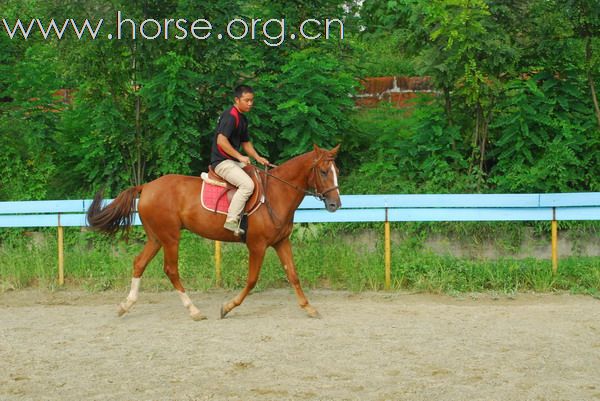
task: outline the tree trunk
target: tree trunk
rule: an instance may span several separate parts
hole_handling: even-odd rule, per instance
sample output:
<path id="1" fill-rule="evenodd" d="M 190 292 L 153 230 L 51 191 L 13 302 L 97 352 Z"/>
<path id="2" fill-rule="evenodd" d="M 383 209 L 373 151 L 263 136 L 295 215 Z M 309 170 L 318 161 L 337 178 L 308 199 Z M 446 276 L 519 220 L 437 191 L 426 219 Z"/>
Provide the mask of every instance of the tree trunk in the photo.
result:
<path id="1" fill-rule="evenodd" d="M 452 118 L 452 107 L 450 93 L 450 88 L 444 85 L 443 89 L 445 104 L 445 110 L 447 118 L 448 123 L 449 127 L 453 125 Z"/>
<path id="2" fill-rule="evenodd" d="M 445 111 L 447 118 L 449 128 L 453 126 L 452 111 L 452 106 L 450 93 L 450 89 L 448 86 L 444 86 L 443 89 L 445 104 Z M 451 144 L 453 150 L 456 151 L 456 143 L 454 139 L 452 139 Z"/>
<path id="3" fill-rule="evenodd" d="M 598 102 L 597 95 L 596 97 L 595 83 L 593 78 L 591 65 L 592 59 L 592 36 L 587 36 L 586 41 L 586 65 L 588 82 L 590 89 L 596 117 L 599 130 L 600 128 L 600 108 Z"/>
<path id="4" fill-rule="evenodd" d="M 136 169 L 134 178 L 136 186 L 141 184 L 143 180 L 143 172 L 141 156 L 142 137 L 141 128 L 141 100 L 138 92 L 136 96 L 135 125 L 136 132 L 135 149 L 135 159 Z"/>
<path id="5" fill-rule="evenodd" d="M 142 139 L 141 116 L 141 99 L 139 95 L 139 89 L 138 75 L 139 65 L 137 57 L 138 57 L 138 45 L 134 40 L 132 47 L 132 90 L 134 91 L 135 99 L 135 129 L 134 146 L 131 163 L 132 167 L 132 177 L 133 185 L 137 186 L 142 184 L 144 172 L 142 157 Z"/>
<path id="6" fill-rule="evenodd" d="M 479 148 L 479 170 L 478 174 L 477 187 L 478 191 L 480 191 L 483 184 L 484 170 L 485 164 L 486 146 L 487 140 L 488 128 L 481 103 L 478 100 L 476 111 L 477 109 L 478 141 L 477 143 Z"/>
<path id="7" fill-rule="evenodd" d="M 481 120 L 480 118 L 481 125 L 480 132 L 481 130 L 480 138 L 481 136 L 480 143 L 480 172 L 483 174 L 485 167 L 486 154 L 487 148 L 486 149 L 488 138 L 488 128 L 489 126 L 488 121 L 483 112 L 481 105 L 479 105 L 479 111 L 481 114 Z"/>

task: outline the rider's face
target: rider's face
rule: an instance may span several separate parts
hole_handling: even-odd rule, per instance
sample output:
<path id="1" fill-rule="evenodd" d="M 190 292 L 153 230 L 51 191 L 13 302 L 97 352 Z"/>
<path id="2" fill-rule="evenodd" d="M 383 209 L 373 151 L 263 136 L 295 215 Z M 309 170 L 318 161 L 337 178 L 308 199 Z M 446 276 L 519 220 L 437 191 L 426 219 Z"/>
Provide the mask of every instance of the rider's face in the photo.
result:
<path id="1" fill-rule="evenodd" d="M 235 100 L 235 105 L 238 110 L 243 113 L 249 112 L 252 109 L 254 100 L 254 95 L 253 93 L 249 93 L 245 92 L 247 93 L 243 93 L 241 97 L 236 97 Z"/>

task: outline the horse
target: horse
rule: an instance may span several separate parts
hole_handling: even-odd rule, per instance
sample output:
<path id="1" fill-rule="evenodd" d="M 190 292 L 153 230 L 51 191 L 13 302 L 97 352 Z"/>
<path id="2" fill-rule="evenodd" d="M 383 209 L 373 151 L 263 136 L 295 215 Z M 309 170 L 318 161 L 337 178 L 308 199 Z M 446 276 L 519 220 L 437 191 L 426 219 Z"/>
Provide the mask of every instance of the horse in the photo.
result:
<path id="1" fill-rule="evenodd" d="M 206 210 L 200 203 L 202 181 L 201 177 L 170 174 L 139 186 L 130 187 L 122 192 L 108 205 L 103 205 L 102 190 L 96 194 L 87 212 L 88 225 L 94 230 L 111 235 L 123 230 L 127 231 L 132 224 L 135 211 L 136 200 L 139 194 L 137 210 L 147 237 L 143 250 L 134 259 L 130 291 L 125 301 L 118 306 L 118 316 L 124 316 L 138 300 L 141 278 L 148 264 L 162 247 L 164 255 L 164 270 L 192 319 L 199 320 L 207 319 L 193 303 L 182 285 L 178 270 L 178 252 L 181 229 L 186 229 L 207 239 L 229 242 L 242 242 L 243 238 L 224 228 L 225 215 Z M 289 282 L 295 291 L 299 306 L 311 317 L 320 317 L 319 313 L 309 302 L 303 291 L 296 271 L 290 238 L 293 228 L 294 212 L 307 194 L 313 195 L 323 201 L 328 212 L 334 212 L 341 207 L 340 195 L 337 178 L 338 172 L 335 161 L 340 145 L 330 150 L 322 149 L 315 145 L 313 150 L 293 158 L 269 170 L 259 172 L 264 192 L 264 203 L 249 216 L 245 242 L 249 252 L 248 276 L 245 286 L 239 294 L 221 306 L 221 319 L 240 305 L 257 283 L 267 247 L 274 248 L 283 266 Z"/>

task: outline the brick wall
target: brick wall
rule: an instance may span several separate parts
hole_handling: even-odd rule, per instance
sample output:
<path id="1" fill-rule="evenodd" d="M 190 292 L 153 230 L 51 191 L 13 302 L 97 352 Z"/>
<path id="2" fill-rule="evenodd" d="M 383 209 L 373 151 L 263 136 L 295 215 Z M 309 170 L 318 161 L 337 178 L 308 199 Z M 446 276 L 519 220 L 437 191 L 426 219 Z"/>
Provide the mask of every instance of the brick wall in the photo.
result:
<path id="1" fill-rule="evenodd" d="M 415 98 L 424 94 L 435 94 L 429 77 L 387 76 L 389 77 L 372 77 L 361 79 L 362 88 L 359 92 L 359 94 L 354 97 L 356 105 L 360 107 L 369 107 L 374 106 L 383 101 L 391 102 L 395 107 L 404 108 L 410 106 L 410 100 Z"/>

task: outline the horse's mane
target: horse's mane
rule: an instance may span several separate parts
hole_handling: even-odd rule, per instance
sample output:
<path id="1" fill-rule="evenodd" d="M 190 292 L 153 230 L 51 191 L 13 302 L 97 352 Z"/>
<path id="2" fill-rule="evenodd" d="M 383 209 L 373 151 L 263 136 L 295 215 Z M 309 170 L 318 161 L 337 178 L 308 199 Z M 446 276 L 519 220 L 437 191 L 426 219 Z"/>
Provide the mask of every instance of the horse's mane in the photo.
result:
<path id="1" fill-rule="evenodd" d="M 308 158 L 313 155 L 314 155 L 315 151 L 313 150 L 300 155 L 294 157 L 282 163 L 276 167 L 271 170 L 270 169 L 270 173 L 276 175 L 284 173 L 288 171 L 291 164 L 292 165 L 293 165 L 297 163 L 301 160 Z"/>

